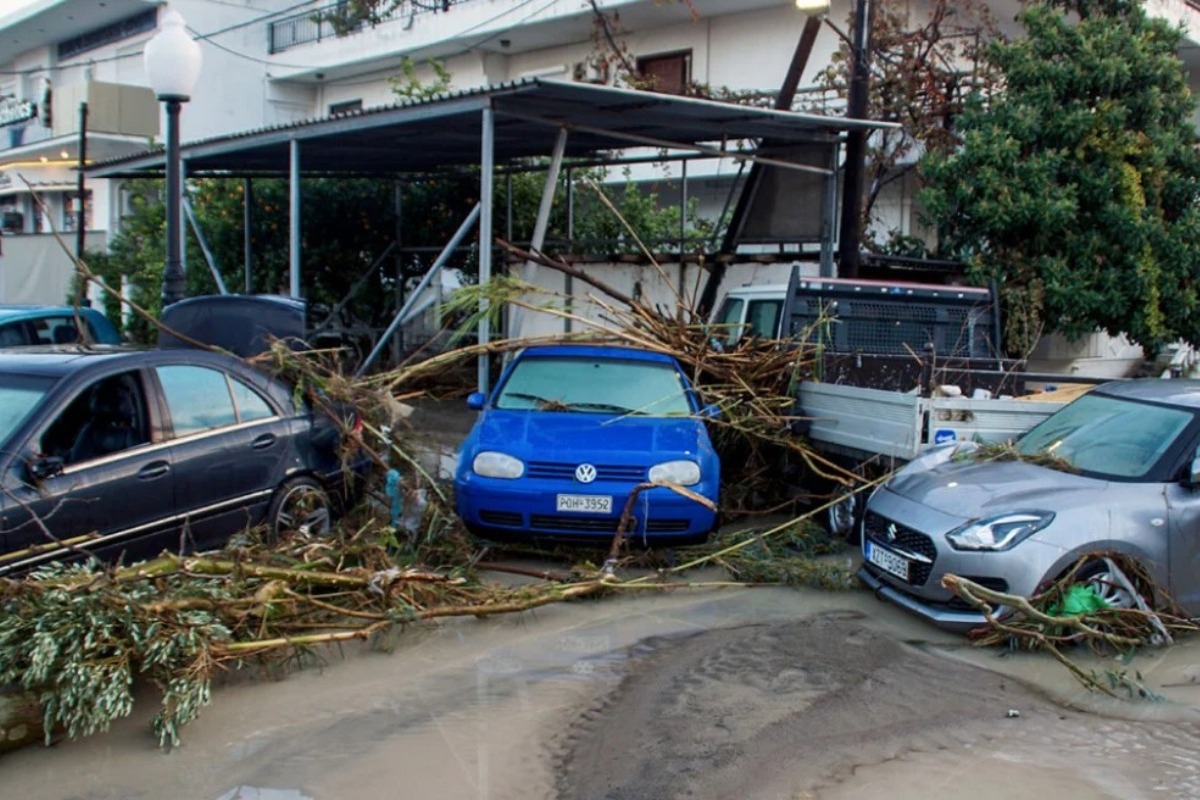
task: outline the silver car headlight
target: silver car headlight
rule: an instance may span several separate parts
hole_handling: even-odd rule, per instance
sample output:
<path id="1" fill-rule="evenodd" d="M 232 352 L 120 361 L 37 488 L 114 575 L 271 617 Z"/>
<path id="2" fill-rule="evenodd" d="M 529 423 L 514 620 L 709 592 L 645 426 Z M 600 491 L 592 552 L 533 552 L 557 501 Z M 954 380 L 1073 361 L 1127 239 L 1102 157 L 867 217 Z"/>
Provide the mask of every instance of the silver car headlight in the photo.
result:
<path id="1" fill-rule="evenodd" d="M 700 468 L 697 463 L 689 460 L 674 460 L 655 465 L 649 471 L 649 481 L 653 483 L 667 482 L 685 486 L 693 485 L 699 482 L 701 478 Z"/>
<path id="2" fill-rule="evenodd" d="M 946 534 L 946 538 L 954 549 L 973 551 L 996 551 L 1007 550 L 1034 533 L 1050 524 L 1056 516 L 1051 512 L 1031 511 L 1005 514 L 974 521 L 960 527 Z"/>
<path id="3" fill-rule="evenodd" d="M 501 452 L 491 451 L 483 451 L 476 455 L 472 463 L 472 469 L 478 475 L 485 477 L 516 479 L 522 477 L 524 470 L 524 463 L 516 458 Z"/>

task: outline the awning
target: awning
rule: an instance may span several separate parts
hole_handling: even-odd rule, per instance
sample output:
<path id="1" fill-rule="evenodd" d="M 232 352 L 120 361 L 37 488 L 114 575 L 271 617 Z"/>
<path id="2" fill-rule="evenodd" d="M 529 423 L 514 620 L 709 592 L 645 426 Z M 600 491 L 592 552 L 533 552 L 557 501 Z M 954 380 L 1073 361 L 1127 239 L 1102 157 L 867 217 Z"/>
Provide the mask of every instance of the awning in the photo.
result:
<path id="1" fill-rule="evenodd" d="M 292 141 L 299 142 L 303 173 L 379 175 L 427 172 L 479 164 L 483 109 L 490 106 L 495 113 L 495 159 L 502 161 L 550 154 L 560 127 L 570 131 L 565 155 L 575 157 L 634 147 L 666 148 L 687 152 L 733 153 L 741 143 L 767 139 L 776 145 L 832 141 L 847 130 L 894 128 L 893 124 L 751 107 L 702 99 L 534 77 L 518 82 L 444 95 L 431 100 L 399 104 L 188 143 L 180 149 L 190 176 L 287 175 Z M 131 177 L 162 173 L 165 153 L 162 148 L 98 163 L 85 170 L 90 177 Z"/>

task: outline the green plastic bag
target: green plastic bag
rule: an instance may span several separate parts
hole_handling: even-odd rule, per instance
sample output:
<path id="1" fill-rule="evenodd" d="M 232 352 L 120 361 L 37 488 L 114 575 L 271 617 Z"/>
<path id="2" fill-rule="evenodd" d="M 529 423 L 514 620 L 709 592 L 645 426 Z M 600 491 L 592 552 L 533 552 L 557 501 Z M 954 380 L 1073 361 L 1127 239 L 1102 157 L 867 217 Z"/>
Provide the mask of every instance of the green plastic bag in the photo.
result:
<path id="1" fill-rule="evenodd" d="M 1048 609 L 1048 613 L 1053 616 L 1074 616 L 1089 613 L 1107 608 L 1111 605 L 1100 595 L 1092 585 L 1086 584 L 1073 584 L 1066 590 L 1061 605 L 1055 604 Z"/>

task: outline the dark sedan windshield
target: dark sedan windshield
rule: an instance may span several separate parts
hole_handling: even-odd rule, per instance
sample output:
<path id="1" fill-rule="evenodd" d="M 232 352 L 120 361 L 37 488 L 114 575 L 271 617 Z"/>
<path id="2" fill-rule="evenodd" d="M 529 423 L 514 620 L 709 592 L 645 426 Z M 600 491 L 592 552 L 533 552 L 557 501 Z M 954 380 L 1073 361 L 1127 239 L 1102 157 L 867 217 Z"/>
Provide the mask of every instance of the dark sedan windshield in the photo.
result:
<path id="1" fill-rule="evenodd" d="M 1081 471 L 1116 478 L 1138 478 L 1146 476 L 1194 419 L 1194 413 L 1188 410 L 1089 393 L 1049 417 L 1025 434 L 1017 443 L 1017 451 L 1026 457 L 1045 453 L 1063 459 Z"/>
<path id="2" fill-rule="evenodd" d="M 579 357 L 535 357 L 518 361 L 496 400 L 496 407 L 502 409 L 527 409 L 609 414 L 688 415 L 692 413 L 684 383 L 679 373 L 669 364 L 642 361 Z"/>
<path id="3" fill-rule="evenodd" d="M 52 379 L 26 376 L 7 375 L 0 377 L 0 445 L 6 445 L 14 433 L 29 416 L 33 409 L 38 406 L 54 382 Z"/>

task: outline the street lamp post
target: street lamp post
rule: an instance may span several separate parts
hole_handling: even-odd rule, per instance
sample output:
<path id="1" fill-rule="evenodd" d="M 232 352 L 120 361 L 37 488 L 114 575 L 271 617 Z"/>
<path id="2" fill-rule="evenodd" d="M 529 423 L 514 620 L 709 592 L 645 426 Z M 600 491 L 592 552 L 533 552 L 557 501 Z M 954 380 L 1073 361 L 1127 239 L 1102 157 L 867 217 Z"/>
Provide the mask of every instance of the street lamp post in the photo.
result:
<path id="1" fill-rule="evenodd" d="M 167 241 L 162 290 L 162 303 L 164 307 L 186 296 L 186 281 L 181 259 L 182 233 L 181 211 L 182 197 L 181 162 L 179 148 L 179 116 L 182 103 L 187 102 L 198 79 L 202 61 L 200 46 L 188 35 L 182 16 L 169 8 L 162 16 L 160 30 L 146 45 L 144 53 L 145 68 L 158 100 L 164 104 L 167 124 L 166 163 L 166 215 Z"/>

